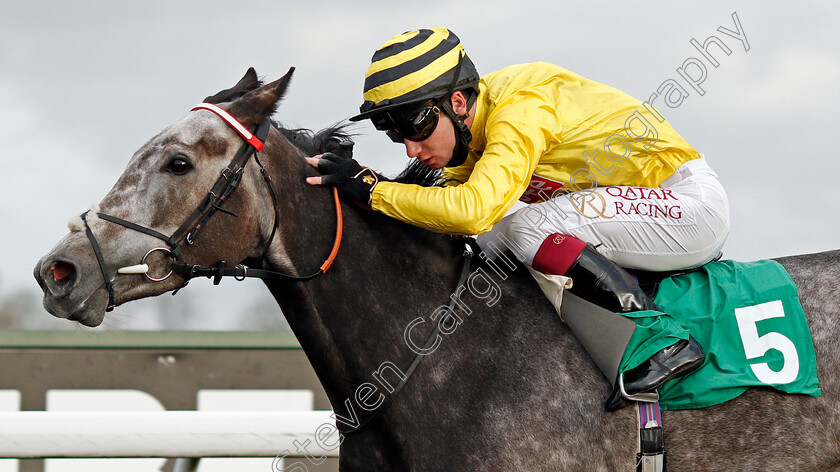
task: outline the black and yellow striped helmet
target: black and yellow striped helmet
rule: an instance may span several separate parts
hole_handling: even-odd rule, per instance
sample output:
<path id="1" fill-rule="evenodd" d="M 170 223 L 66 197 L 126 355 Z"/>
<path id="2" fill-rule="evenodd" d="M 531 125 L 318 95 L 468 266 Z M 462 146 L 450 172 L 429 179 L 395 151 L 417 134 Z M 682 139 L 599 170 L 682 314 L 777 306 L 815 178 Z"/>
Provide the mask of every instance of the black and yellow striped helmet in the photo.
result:
<path id="1" fill-rule="evenodd" d="M 410 31 L 397 36 L 386 42 L 374 53 L 371 64 L 366 73 L 363 96 L 364 102 L 360 107 L 360 113 L 349 120 L 356 121 L 368 118 L 379 113 L 408 104 L 438 98 L 454 91 L 470 88 L 477 90 L 479 77 L 474 65 L 467 56 L 457 36 L 445 27 Z"/>

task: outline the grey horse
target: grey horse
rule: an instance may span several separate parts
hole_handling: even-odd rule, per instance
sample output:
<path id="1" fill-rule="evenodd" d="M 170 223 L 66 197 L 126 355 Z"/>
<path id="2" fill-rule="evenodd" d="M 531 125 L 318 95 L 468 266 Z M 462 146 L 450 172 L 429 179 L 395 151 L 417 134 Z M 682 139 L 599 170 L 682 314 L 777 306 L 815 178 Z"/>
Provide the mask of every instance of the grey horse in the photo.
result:
<path id="1" fill-rule="evenodd" d="M 418 229 L 342 201 L 344 237 L 335 262 L 325 274 L 308 281 L 266 281 L 323 384 L 341 424 L 364 423 L 403 375 L 437 322 L 442 324 L 432 352 L 425 355 L 397 397 L 362 429 L 344 436 L 339 450 L 342 471 L 482 471 L 635 470 L 637 424 L 632 409 L 606 414 L 601 403 L 611 389 L 525 270 L 497 271 L 479 263 L 472 268 L 469 289 L 455 292 L 456 310 L 442 317 L 438 308 L 449 303 L 461 271 L 464 242 Z M 814 398 L 755 388 L 728 403 L 699 410 L 663 412 L 670 470 L 711 470 L 818 471 L 840 470 L 840 380 L 833 366 L 840 361 L 832 343 L 840 337 L 840 324 L 832 319 L 840 310 L 840 251 L 779 259 L 797 284 L 802 303 L 813 333 L 823 396 Z M 275 209 L 259 166 L 252 161 L 245 168 L 239 188 L 225 199 L 224 210 L 207 221 L 193 245 L 183 245 L 181 257 L 190 263 L 211 266 L 223 260 L 295 275 L 306 275 L 321 265 L 333 244 L 337 222 L 331 191 L 306 185 L 304 178 L 315 173 L 302 156 L 323 150 L 329 134 L 308 135 L 272 126 L 259 157 L 279 194 Z M 137 150 L 123 174 L 95 210 L 171 235 L 199 204 L 240 145 L 243 138 L 217 116 L 206 111 L 189 112 Z M 94 210 L 37 263 L 34 273 L 44 292 L 44 305 L 51 314 L 94 327 L 102 322 L 112 289 L 114 305 L 182 288 L 186 280 L 177 274 L 157 283 L 138 275 L 116 274 L 117 268 L 137 265 L 148 251 L 162 244 L 156 237 L 98 218 Z M 251 69 L 235 87 L 209 97 L 250 129 L 271 117 L 291 75 L 263 86 Z M 156 251 L 146 259 L 151 274 L 162 275 L 169 261 L 165 251 Z M 103 267 L 99 263 L 85 230 L 86 224 L 99 243 Z"/>

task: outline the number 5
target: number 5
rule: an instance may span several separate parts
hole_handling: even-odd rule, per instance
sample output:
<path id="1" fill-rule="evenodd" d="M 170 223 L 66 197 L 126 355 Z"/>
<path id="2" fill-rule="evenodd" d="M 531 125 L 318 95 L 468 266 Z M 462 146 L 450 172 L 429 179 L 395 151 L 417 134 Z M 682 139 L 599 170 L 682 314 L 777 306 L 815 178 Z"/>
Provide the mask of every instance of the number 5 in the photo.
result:
<path id="1" fill-rule="evenodd" d="M 767 363 L 756 363 L 749 365 L 760 382 L 767 384 L 787 384 L 792 382 L 797 378 L 799 370 L 799 358 L 794 344 L 788 337 L 773 331 L 759 337 L 756 323 L 765 319 L 785 317 L 783 305 L 780 299 L 762 304 L 735 309 L 735 314 L 742 341 L 747 359 L 752 359 L 764 356 L 771 349 L 777 349 L 783 356 L 783 367 L 778 371 L 771 370 Z"/>

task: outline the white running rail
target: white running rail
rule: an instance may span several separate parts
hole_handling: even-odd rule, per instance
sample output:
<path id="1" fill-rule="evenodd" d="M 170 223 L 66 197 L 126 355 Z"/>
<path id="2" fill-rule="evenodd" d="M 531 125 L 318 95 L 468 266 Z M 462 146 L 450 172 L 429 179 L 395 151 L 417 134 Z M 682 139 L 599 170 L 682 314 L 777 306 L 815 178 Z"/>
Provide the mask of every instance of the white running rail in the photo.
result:
<path id="1" fill-rule="evenodd" d="M 330 411 L 220 412 L 190 411 L 138 412 L 58 412 L 26 411 L 26 412 L 0 412 L 0 457 L 9 458 L 110 457 L 275 457 L 281 455 L 292 457 L 337 457 L 339 437 Z"/>

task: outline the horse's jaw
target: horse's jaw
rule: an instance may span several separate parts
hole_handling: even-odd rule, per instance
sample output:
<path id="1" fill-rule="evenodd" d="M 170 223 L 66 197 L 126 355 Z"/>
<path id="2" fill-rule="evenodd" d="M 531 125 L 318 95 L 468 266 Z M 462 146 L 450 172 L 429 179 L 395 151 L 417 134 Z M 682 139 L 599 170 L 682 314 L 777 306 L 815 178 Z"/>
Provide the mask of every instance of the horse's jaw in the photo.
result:
<path id="1" fill-rule="evenodd" d="M 108 294 L 103 290 L 96 290 L 88 296 L 76 301 L 74 306 L 70 303 L 66 303 L 47 296 L 44 297 L 43 305 L 46 310 L 54 316 L 77 322 L 85 326 L 92 327 L 97 327 L 103 322 L 105 315 L 105 308 L 108 302 Z"/>

